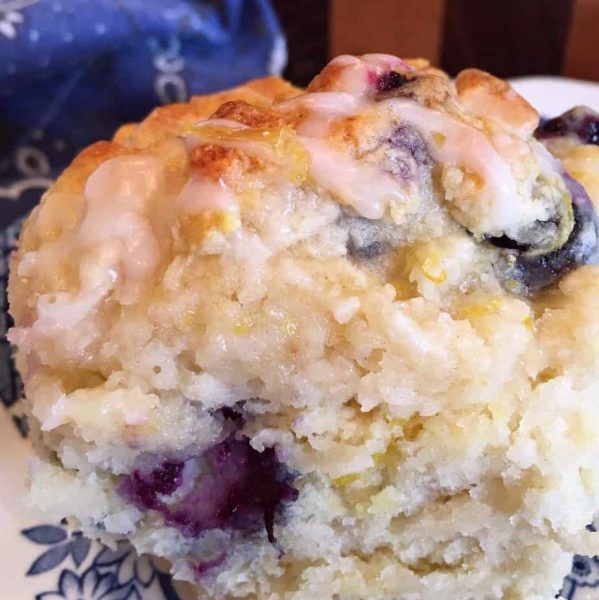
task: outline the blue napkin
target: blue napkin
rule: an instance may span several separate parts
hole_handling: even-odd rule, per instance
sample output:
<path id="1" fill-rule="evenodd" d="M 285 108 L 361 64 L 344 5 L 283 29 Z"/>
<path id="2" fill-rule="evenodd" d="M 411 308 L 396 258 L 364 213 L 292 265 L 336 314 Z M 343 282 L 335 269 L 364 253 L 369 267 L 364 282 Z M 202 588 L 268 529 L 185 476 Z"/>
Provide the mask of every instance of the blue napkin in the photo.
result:
<path id="1" fill-rule="evenodd" d="M 0 230 L 29 211 L 56 175 L 65 168 L 79 150 L 92 142 L 110 137 L 120 124 L 142 118 L 156 105 L 186 100 L 190 95 L 207 93 L 233 86 L 251 78 L 280 73 L 286 59 L 285 42 L 269 0 L 0 0 Z"/>
<path id="2" fill-rule="evenodd" d="M 11 408 L 20 396 L 21 384 L 11 359 L 11 348 L 4 335 L 11 323 L 6 296 L 9 254 L 15 246 L 22 219 L 39 200 L 41 194 L 82 148 L 95 141 L 109 138 L 121 124 L 143 118 L 157 105 L 186 100 L 191 95 L 209 93 L 239 84 L 251 78 L 280 73 L 286 62 L 286 47 L 278 21 L 268 0 L 0 0 L 0 402 Z M 26 422 L 17 414 L 12 414 L 17 425 L 25 434 Z"/>

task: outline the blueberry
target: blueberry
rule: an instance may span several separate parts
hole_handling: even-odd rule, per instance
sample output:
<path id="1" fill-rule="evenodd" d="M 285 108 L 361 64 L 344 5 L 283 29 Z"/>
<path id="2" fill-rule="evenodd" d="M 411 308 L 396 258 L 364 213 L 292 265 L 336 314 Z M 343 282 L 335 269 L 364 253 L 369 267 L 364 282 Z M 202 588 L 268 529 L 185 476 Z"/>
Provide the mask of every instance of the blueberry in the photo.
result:
<path id="1" fill-rule="evenodd" d="M 572 198 L 572 207 L 574 226 L 566 242 L 560 247 L 550 252 L 537 254 L 529 253 L 527 246 L 510 245 L 506 252 L 506 258 L 512 257 L 513 271 L 509 276 L 517 280 L 530 292 L 535 292 L 559 280 L 568 272 L 582 265 L 598 263 L 599 257 L 599 222 L 591 201 L 583 187 L 567 174 L 563 174 L 563 178 Z M 494 245 L 501 246 L 496 237 Z"/>
<path id="2" fill-rule="evenodd" d="M 395 71 L 390 71 L 380 76 L 376 79 L 376 87 L 378 92 L 388 92 L 397 89 L 410 81 L 411 80 L 404 75 Z"/>
<path id="3" fill-rule="evenodd" d="M 375 259 L 385 253 L 390 244 L 387 238 L 387 226 L 379 221 L 375 220 L 371 220 L 361 217 L 345 215 L 340 219 L 340 225 L 347 228 L 348 234 L 347 250 L 350 257 L 359 261 Z"/>
<path id="4" fill-rule="evenodd" d="M 419 181 L 426 182 L 430 180 L 433 162 L 423 138 L 414 128 L 407 124 L 399 123 L 378 140 L 378 144 L 363 155 L 368 162 L 377 166 L 404 186 L 415 186 Z M 389 222 L 362 218 L 345 210 L 338 224 L 348 231 L 347 253 L 350 257 L 359 261 L 374 260 L 401 244 L 401 233 L 397 226 Z"/>
<path id="5" fill-rule="evenodd" d="M 565 120 L 559 117 L 551 119 L 545 121 L 539 126 L 535 132 L 535 136 L 538 138 L 541 138 L 545 136 L 560 136 L 567 135 L 568 129 Z"/>
<path id="6" fill-rule="evenodd" d="M 583 139 L 585 139 L 587 144 L 599 145 L 599 118 L 587 118 L 583 124 L 582 133 Z"/>
<path id="7" fill-rule="evenodd" d="M 542 140 L 548 140 L 558 137 L 571 136 L 576 137 L 581 144 L 590 144 L 599 145 L 599 114 L 587 107 L 582 106 L 578 106 L 564 113 L 560 116 L 543 122 L 535 132 L 535 138 Z"/>
<path id="8" fill-rule="evenodd" d="M 412 127 L 406 124 L 402 124 L 395 128 L 389 139 L 389 143 L 395 148 L 402 150 L 410 155 L 419 166 L 432 167 L 433 163 L 431 156 L 428 152 L 426 144 L 420 134 Z"/>
<path id="9" fill-rule="evenodd" d="M 219 409 L 217 412 L 221 414 L 225 421 L 229 421 L 234 423 L 240 427 L 243 423 L 243 409 L 244 401 L 240 401 L 235 406 L 231 407 L 226 406 Z"/>
<path id="10" fill-rule="evenodd" d="M 264 526 L 270 543 L 275 543 L 273 531 L 275 515 L 283 503 L 295 501 L 299 492 L 289 483 L 290 475 L 278 460 L 272 447 L 259 452 L 252 447 L 248 438 L 234 433 L 220 443 L 215 445 L 202 455 L 208 470 L 196 478 L 193 487 L 181 498 L 170 504 L 158 496 L 171 496 L 182 483 L 184 463 L 199 457 L 189 458 L 182 462 L 166 460 L 153 470 L 146 472 L 135 470 L 132 474 L 121 477 L 118 488 L 122 496 L 141 510 L 155 510 L 161 513 L 167 525 L 175 527 L 186 536 L 196 537 L 208 529 L 236 529 L 254 533 Z"/>
<path id="11" fill-rule="evenodd" d="M 130 475 L 122 479 L 118 490 L 136 506 L 143 510 L 152 509 L 159 510 L 161 503 L 157 500 L 159 495 L 170 495 L 174 493 L 181 483 L 184 463 L 178 461 L 166 460 L 150 471 L 137 469 Z"/>
<path id="12" fill-rule="evenodd" d="M 372 231 L 367 231 L 365 236 L 361 228 L 354 228 L 350 229 L 347 247 L 348 253 L 352 258 L 363 260 L 371 260 L 381 255 L 385 250 L 385 245 L 382 239 L 378 237 L 378 233 L 374 227 Z"/>
<path id="13" fill-rule="evenodd" d="M 348 251 L 351 256 L 362 259 L 369 260 L 383 254 L 384 250 L 383 244 L 379 241 L 375 241 L 367 245 L 361 245 L 355 241 L 354 237 L 350 236 L 348 244 Z"/>

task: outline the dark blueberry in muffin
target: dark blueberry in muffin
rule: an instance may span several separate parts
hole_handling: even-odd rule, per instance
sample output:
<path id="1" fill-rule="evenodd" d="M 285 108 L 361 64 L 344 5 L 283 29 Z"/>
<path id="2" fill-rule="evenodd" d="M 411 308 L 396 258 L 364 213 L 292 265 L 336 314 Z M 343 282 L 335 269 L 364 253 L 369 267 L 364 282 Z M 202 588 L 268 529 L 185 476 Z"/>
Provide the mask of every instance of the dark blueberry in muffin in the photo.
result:
<path id="1" fill-rule="evenodd" d="M 534 134 L 536 138 L 542 140 L 547 140 L 557 137 L 571 136 L 576 138 L 579 143 L 599 145 L 599 114 L 588 107 L 578 106 L 564 113 L 560 116 L 546 121 L 539 126 Z"/>
<path id="2" fill-rule="evenodd" d="M 142 469 L 137 469 L 121 481 L 120 491 L 129 501 L 142 510 L 154 509 L 159 511 L 161 504 L 157 496 L 164 495 L 168 496 L 174 493 L 181 483 L 184 463 L 179 461 L 165 460 L 156 467 L 150 470 Z"/>
<path id="3" fill-rule="evenodd" d="M 348 255 L 354 259 L 360 261 L 375 259 L 385 253 L 390 247 L 390 242 L 389 235 L 391 226 L 380 221 L 367 219 L 362 217 L 344 214 L 339 223 L 341 227 L 346 228 L 348 233 L 347 246 Z"/>
<path id="4" fill-rule="evenodd" d="M 596 264 L 599 259 L 599 222 L 591 201 L 583 187 L 567 174 L 562 174 L 572 199 L 573 228 L 567 240 L 564 244 L 548 253 L 534 253 L 525 245 L 520 245 L 513 241 L 506 238 L 491 240 L 495 245 L 506 249 L 507 264 L 513 264 L 513 270 L 510 276 L 522 285 L 529 292 L 534 292 L 548 286 L 562 278 L 567 272 L 586 264 Z"/>
<path id="5" fill-rule="evenodd" d="M 165 461 L 154 469 L 145 473 L 136 469 L 132 474 L 122 477 L 119 487 L 121 495 L 141 510 L 156 510 L 162 514 L 166 524 L 175 527 L 186 536 L 196 537 L 208 529 L 236 529 L 254 533 L 264 526 L 270 543 L 276 542 L 273 531 L 275 516 L 282 503 L 296 501 L 299 492 L 289 483 L 290 476 L 278 460 L 272 447 L 259 452 L 251 446 L 248 438 L 243 436 L 237 438 L 233 434 L 200 457 L 192 457 L 183 462 Z M 168 499 L 182 484 L 184 464 L 189 460 L 199 459 L 203 461 L 204 468 L 202 474 L 198 475 L 184 496 L 172 502 Z"/>
<path id="6" fill-rule="evenodd" d="M 417 164 L 428 167 L 432 167 L 433 162 L 426 145 L 421 135 L 412 127 L 406 124 L 400 124 L 393 132 L 389 139 L 390 144 L 395 148 L 406 151 L 412 157 Z"/>
<path id="7" fill-rule="evenodd" d="M 395 71 L 390 71 L 378 77 L 376 81 L 376 85 L 377 91 L 381 92 L 385 92 L 397 89 L 409 81 L 411 80 L 404 75 Z"/>

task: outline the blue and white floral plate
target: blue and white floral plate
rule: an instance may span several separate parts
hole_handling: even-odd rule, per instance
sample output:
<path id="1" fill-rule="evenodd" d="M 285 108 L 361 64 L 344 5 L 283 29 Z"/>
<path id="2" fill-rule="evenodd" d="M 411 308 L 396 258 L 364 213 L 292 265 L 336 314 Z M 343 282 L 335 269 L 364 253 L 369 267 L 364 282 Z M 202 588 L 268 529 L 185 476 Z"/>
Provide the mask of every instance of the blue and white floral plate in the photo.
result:
<path id="1" fill-rule="evenodd" d="M 148 556 L 138 557 L 125 543 L 114 550 L 82 538 L 79 532 L 70 530 L 64 523 L 47 523 L 28 511 L 24 504 L 27 464 L 32 454 L 31 444 L 27 439 L 27 427 L 14 401 L 18 384 L 10 363 L 10 350 L 3 336 L 7 325 L 6 300 L 7 257 L 14 244 L 18 229 L 17 223 L 0 233 L 0 398 L 6 406 L 0 409 L 0 439 L 2 443 L 0 464 L 0 600 L 189 600 L 194 597 L 189 589 L 173 582 L 164 569 Z M 514 81 L 515 87 L 545 114 L 553 115 L 575 104 L 587 104 L 599 110 L 599 85 L 577 82 L 556 78 L 531 78 Z M 565 580 L 561 595 L 568 600 L 599 600 L 599 557 L 576 556 L 573 562 L 572 572 Z M 0 204 L 17 200 L 0 194 Z"/>
<path id="2" fill-rule="evenodd" d="M 128 545 L 122 544 L 115 550 L 107 548 L 96 542 L 91 542 L 62 523 L 50 523 L 42 521 L 27 510 L 23 503 L 27 463 L 32 454 L 30 443 L 25 439 L 6 410 L 0 413 L 0 439 L 3 447 L 0 456 L 1 483 L 0 488 L 0 599 L 8 600 L 188 600 L 193 596 L 182 586 L 176 586 L 166 572 L 147 556 L 138 557 Z"/>

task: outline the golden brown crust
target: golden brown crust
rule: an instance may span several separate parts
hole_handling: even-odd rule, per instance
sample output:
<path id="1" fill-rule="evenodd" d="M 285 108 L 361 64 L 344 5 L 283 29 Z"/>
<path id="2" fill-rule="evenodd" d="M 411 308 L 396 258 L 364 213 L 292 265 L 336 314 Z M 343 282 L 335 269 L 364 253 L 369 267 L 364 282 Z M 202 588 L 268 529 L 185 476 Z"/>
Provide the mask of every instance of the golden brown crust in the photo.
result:
<path id="1" fill-rule="evenodd" d="M 273 128 L 281 125 L 283 121 L 282 115 L 278 112 L 267 107 L 253 105 L 245 101 L 241 100 L 224 102 L 213 115 L 216 118 L 228 119 L 236 121 L 250 127 L 259 128 Z"/>
<path id="2" fill-rule="evenodd" d="M 419 74 L 433 75 L 441 77 L 445 79 L 450 79 L 446 72 L 431 65 L 427 59 L 421 58 L 407 58 L 409 59 L 402 59 L 412 67 L 417 70 Z"/>
<path id="3" fill-rule="evenodd" d="M 342 61 L 333 61 L 326 66 L 310 83 L 307 89 L 308 92 L 331 91 L 339 91 L 341 88 L 341 74 L 347 66 Z M 423 58 L 413 58 L 409 59 L 402 59 L 405 68 L 397 65 L 394 70 L 403 74 L 418 76 L 432 76 L 445 80 L 449 79 L 445 72 L 430 65 L 429 61 Z"/>
<path id="4" fill-rule="evenodd" d="M 286 100 L 300 94 L 302 90 L 277 77 L 266 77 L 229 90 L 210 95 L 193 97 L 189 102 L 173 104 L 156 108 L 142 122 L 123 125 L 115 134 L 112 142 L 100 142 L 83 151 L 55 184 L 54 190 L 81 193 L 88 177 L 99 164 L 119 154 L 144 152 L 161 155 L 170 171 L 189 172 L 190 167 L 215 179 L 255 167 L 256 159 L 251 159 L 240 151 L 209 145 L 198 146 L 189 156 L 182 150 L 180 139 L 187 128 L 202 119 L 217 118 L 234 120 L 253 128 L 271 129 L 302 120 L 308 113 L 300 106 L 284 113 L 272 107 L 273 103 Z M 454 85 L 445 73 L 431 66 L 426 59 L 416 58 L 398 62 L 397 70 L 404 70 L 410 81 L 389 94 L 408 97 L 428 107 L 448 112 L 463 120 L 469 120 L 471 115 L 491 122 L 498 122 L 504 127 L 524 133 L 532 132 L 538 121 L 538 113 L 505 82 L 479 70 L 467 69 L 459 74 Z M 345 67 L 343 61 L 333 61 L 310 83 L 309 91 L 335 91 L 340 84 L 341 72 Z M 339 124 L 345 143 L 351 142 L 351 118 Z"/>
<path id="5" fill-rule="evenodd" d="M 215 94 L 194 97 L 187 103 L 176 103 L 156 108 L 148 117 L 139 123 L 131 123 L 121 126 L 115 133 L 112 141 L 101 141 L 93 144 L 80 153 L 58 179 L 52 188 L 54 192 L 81 193 L 89 176 L 100 164 L 118 155 L 144 152 L 162 155 L 167 165 L 175 166 L 177 171 L 182 167 L 178 149 L 169 143 L 187 127 L 199 120 L 209 118 L 217 111 L 220 118 L 232 118 L 253 127 L 272 126 L 280 122 L 280 117 L 268 108 L 274 101 L 287 99 L 301 93 L 300 89 L 277 77 L 267 77 L 249 82 L 245 85 Z M 208 147 L 203 150 L 197 150 L 190 161 L 193 167 L 200 168 L 212 177 L 217 177 L 236 165 L 241 167 L 240 157 L 229 152 L 216 152 Z"/>
<path id="6" fill-rule="evenodd" d="M 526 134 L 531 134 L 538 125 L 539 116 L 536 110 L 505 81 L 477 69 L 466 69 L 458 74 L 455 84 L 459 100 L 463 107 L 476 116 L 498 122 L 506 128 L 516 130 Z"/>
<path id="7" fill-rule="evenodd" d="M 113 136 L 113 141 L 120 144 L 126 144 L 128 139 L 134 132 L 138 125 L 137 123 L 128 123 L 119 127 Z"/>
<path id="8" fill-rule="evenodd" d="M 430 71 L 416 77 L 411 81 L 401 87 L 398 91 L 398 95 L 408 97 L 413 99 L 424 106 L 432 108 L 444 107 L 454 92 L 451 83 L 445 74 L 439 75 L 440 71 L 434 70 Z"/>
<path id="9" fill-rule="evenodd" d="M 287 99 L 299 94 L 302 90 L 277 77 L 266 77 L 229 90 L 210 95 L 192 97 L 188 103 L 178 103 L 159 107 L 153 110 L 148 117 L 138 124 L 128 124 L 122 127 L 116 132 L 114 140 L 129 147 L 140 148 L 146 147 L 165 138 L 180 135 L 183 130 L 199 120 L 208 118 L 214 115 L 222 105 L 232 102 L 242 102 L 257 108 L 270 106 L 273 102 Z"/>
<path id="10" fill-rule="evenodd" d="M 320 73 L 313 78 L 307 88 L 307 92 L 338 91 L 340 88 L 340 78 L 345 66 L 339 63 L 333 62 L 327 65 Z"/>
<path id="11" fill-rule="evenodd" d="M 118 143 L 109 141 L 99 141 L 86 148 L 75 157 L 71 164 L 59 177 L 52 188 L 53 192 L 81 193 L 89 176 L 102 163 L 111 158 L 124 154 L 130 154 L 135 152 Z"/>
<path id="12" fill-rule="evenodd" d="M 213 144 L 198 145 L 191 151 L 189 160 L 192 168 L 199 170 L 203 175 L 215 180 L 228 175 L 234 180 L 239 173 L 249 169 L 254 159 L 237 148 L 227 148 Z"/>

